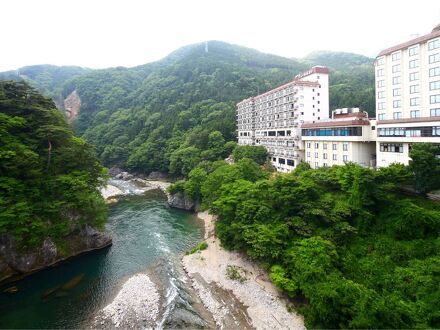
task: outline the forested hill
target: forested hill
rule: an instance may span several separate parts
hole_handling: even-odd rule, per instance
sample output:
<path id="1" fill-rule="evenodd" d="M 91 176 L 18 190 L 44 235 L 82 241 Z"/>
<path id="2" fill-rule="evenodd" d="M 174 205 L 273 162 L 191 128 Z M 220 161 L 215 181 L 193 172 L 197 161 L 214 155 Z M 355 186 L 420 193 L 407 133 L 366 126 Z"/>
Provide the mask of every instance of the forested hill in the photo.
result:
<path id="1" fill-rule="evenodd" d="M 120 67 L 101 70 L 95 70 L 76 76 L 63 84 L 61 93 L 64 98 L 75 90 L 81 99 L 81 109 L 74 123 L 75 130 L 96 146 L 98 153 L 107 166 L 115 165 L 146 173 L 157 170 L 171 172 L 175 174 L 186 174 L 172 164 L 186 163 L 188 168 L 202 160 L 214 160 L 222 156 L 224 152 L 212 152 L 212 145 L 235 140 L 236 119 L 235 114 L 235 104 L 240 100 L 270 89 L 291 79 L 298 73 L 316 64 L 327 65 L 316 56 L 299 60 L 289 59 L 218 41 L 209 41 L 207 52 L 204 43 L 187 46 L 179 49 L 160 61 L 131 68 Z M 339 54 L 323 56 L 331 60 L 331 107 L 359 106 L 370 113 L 374 112 L 374 66 L 349 60 L 360 55 L 342 54 L 342 60 L 350 64 L 347 68 L 337 65 Z M 215 138 L 208 138 L 213 131 Z"/>
<path id="2" fill-rule="evenodd" d="M 316 51 L 299 60 L 311 66 L 316 65 L 323 65 L 330 68 L 330 108 L 333 109 L 341 107 L 354 106 L 358 106 L 369 112 L 370 116 L 374 116 L 375 103 L 374 84 L 375 79 L 373 63 L 373 59 L 365 56 L 351 53 L 341 52 L 321 51 Z"/>
<path id="3" fill-rule="evenodd" d="M 69 80 L 76 77 L 87 73 L 91 71 L 91 69 L 84 68 L 76 66 L 57 66 L 44 64 L 46 65 L 36 65 L 23 67 L 17 70 L 13 70 L 0 73 L 0 80 L 26 80 L 32 86 L 38 89 L 40 92 L 56 101 L 60 98 L 64 83 Z"/>

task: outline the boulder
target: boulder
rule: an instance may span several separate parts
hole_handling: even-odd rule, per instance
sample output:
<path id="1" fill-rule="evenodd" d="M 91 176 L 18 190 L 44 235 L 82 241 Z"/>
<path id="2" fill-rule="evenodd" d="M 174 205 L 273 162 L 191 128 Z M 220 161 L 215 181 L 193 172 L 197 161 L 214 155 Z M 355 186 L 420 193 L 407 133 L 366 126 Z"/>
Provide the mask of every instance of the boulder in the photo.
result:
<path id="1" fill-rule="evenodd" d="M 168 196 L 168 203 L 170 207 L 186 210 L 191 211 L 193 211 L 195 206 L 195 201 L 190 198 L 186 196 L 181 192 L 176 192 L 178 193 L 170 194 Z"/>
<path id="2" fill-rule="evenodd" d="M 157 171 L 154 171 L 150 173 L 147 178 L 149 180 L 162 180 L 167 178 L 169 174 Z"/>

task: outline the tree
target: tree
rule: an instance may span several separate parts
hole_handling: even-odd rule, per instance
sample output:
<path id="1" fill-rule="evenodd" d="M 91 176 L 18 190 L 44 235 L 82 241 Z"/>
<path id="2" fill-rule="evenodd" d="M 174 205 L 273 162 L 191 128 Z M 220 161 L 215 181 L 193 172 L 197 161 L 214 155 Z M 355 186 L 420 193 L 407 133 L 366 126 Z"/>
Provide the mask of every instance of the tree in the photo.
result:
<path id="1" fill-rule="evenodd" d="M 440 187 L 440 160 L 437 156 L 439 149 L 438 147 L 432 144 L 424 143 L 418 143 L 413 145 L 409 155 L 411 159 L 409 166 L 409 168 L 414 174 L 414 185 L 416 190 L 422 194 L 425 194 L 432 190 Z"/>
<path id="2" fill-rule="evenodd" d="M 252 159 L 254 161 L 258 164 L 263 165 L 266 161 L 268 157 L 268 153 L 265 147 L 261 146 L 238 146 L 234 149 L 233 153 L 233 157 L 235 161 L 238 161 L 244 158 Z"/>

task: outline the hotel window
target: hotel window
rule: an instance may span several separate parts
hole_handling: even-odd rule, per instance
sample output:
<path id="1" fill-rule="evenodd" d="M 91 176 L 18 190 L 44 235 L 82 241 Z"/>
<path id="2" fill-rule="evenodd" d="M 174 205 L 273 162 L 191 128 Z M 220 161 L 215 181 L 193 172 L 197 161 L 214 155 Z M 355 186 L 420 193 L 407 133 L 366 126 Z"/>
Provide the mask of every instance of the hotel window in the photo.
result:
<path id="1" fill-rule="evenodd" d="M 381 69 L 377 70 L 377 77 L 385 76 L 384 75 L 384 69 Z"/>
<path id="2" fill-rule="evenodd" d="M 377 81 L 377 87 L 379 88 L 384 87 L 385 83 L 384 85 L 384 80 L 381 80 Z"/>
<path id="3" fill-rule="evenodd" d="M 416 46 L 409 48 L 408 53 L 409 51 L 409 56 L 413 56 L 419 54 L 419 46 Z"/>
<path id="4" fill-rule="evenodd" d="M 333 157 L 332 157 L 335 162 L 337 159 L 337 154 L 333 154 Z"/>
<path id="5" fill-rule="evenodd" d="M 411 69 L 419 67 L 419 61 L 420 60 L 417 59 L 409 61 L 409 68 Z"/>
<path id="6" fill-rule="evenodd" d="M 315 147 L 314 145 L 315 149 L 317 149 L 319 148 L 319 143 L 315 143 Z"/>
<path id="7" fill-rule="evenodd" d="M 384 91 L 380 91 L 376 94 L 378 95 L 377 98 L 379 99 L 383 99 L 385 96 L 385 92 Z"/>
<path id="8" fill-rule="evenodd" d="M 436 49 L 440 47 L 440 39 L 438 39 L 428 42 L 428 50 L 431 50 Z"/>
<path id="9" fill-rule="evenodd" d="M 394 89 L 393 90 L 393 96 L 400 96 L 401 94 L 401 90 L 400 88 L 396 88 Z"/>
<path id="10" fill-rule="evenodd" d="M 310 157 L 310 152 L 307 152 L 307 157 Z"/>
<path id="11" fill-rule="evenodd" d="M 323 149 L 327 149 L 327 143 L 323 143 Z"/>
<path id="12" fill-rule="evenodd" d="M 318 152 L 315 152 L 314 154 L 315 158 L 318 158 Z"/>
<path id="13" fill-rule="evenodd" d="M 420 117 L 420 110 L 413 110 L 411 111 L 410 112 L 410 117 L 412 118 L 416 118 Z"/>
<path id="14" fill-rule="evenodd" d="M 393 101 L 393 108 L 400 108 L 401 106 L 401 100 L 397 100 Z"/>
<path id="15" fill-rule="evenodd" d="M 430 77 L 439 76 L 440 74 L 440 67 L 434 67 L 436 68 L 431 68 L 429 71 L 429 75 Z"/>
<path id="16" fill-rule="evenodd" d="M 430 116 L 435 117 L 440 117 L 440 108 L 433 108 L 435 109 L 431 109 L 430 112 Z"/>
<path id="17" fill-rule="evenodd" d="M 419 80 L 419 73 L 417 72 L 412 72 L 414 73 L 410 73 L 409 78 L 410 82 L 411 81 Z"/>
<path id="18" fill-rule="evenodd" d="M 435 82 L 430 82 L 430 90 L 436 90 L 440 89 L 440 81 L 433 81 Z"/>
<path id="19" fill-rule="evenodd" d="M 411 129 L 407 128 L 405 132 L 405 136 L 408 137 L 420 137 L 422 136 L 421 129 Z"/>
<path id="20" fill-rule="evenodd" d="M 323 159 L 327 159 L 327 153 L 323 153 Z"/>
<path id="21" fill-rule="evenodd" d="M 410 94 L 419 93 L 420 91 L 420 85 L 416 84 L 418 85 L 410 85 Z"/>
<path id="22" fill-rule="evenodd" d="M 392 54 L 392 61 L 400 60 L 401 56 L 400 50 L 399 52 L 396 52 Z"/>
<path id="23" fill-rule="evenodd" d="M 396 64 L 398 65 L 393 65 L 392 67 L 392 71 L 393 73 L 397 73 L 400 72 L 400 64 Z"/>
<path id="24" fill-rule="evenodd" d="M 318 168 L 319 167 L 319 163 L 317 162 L 315 162 L 315 168 Z"/>
<path id="25" fill-rule="evenodd" d="M 343 160 L 344 162 L 348 162 L 348 156 L 347 155 L 343 155 Z"/>
<path id="26" fill-rule="evenodd" d="M 348 151 L 348 144 L 344 143 L 343 146 L 343 151 Z"/>
<path id="27" fill-rule="evenodd" d="M 377 65 L 383 65 L 385 61 L 384 58 L 385 57 L 380 57 L 382 58 L 377 59 Z"/>
<path id="28" fill-rule="evenodd" d="M 384 110 L 385 108 L 385 102 L 379 102 L 378 105 L 378 110 Z"/>
<path id="29" fill-rule="evenodd" d="M 430 104 L 433 104 L 440 103 L 440 94 L 436 94 L 438 95 L 431 95 L 430 98 Z"/>
<path id="30" fill-rule="evenodd" d="M 414 97 L 416 98 L 410 98 L 410 106 L 416 106 L 420 105 L 420 98 L 418 97 Z"/>
<path id="31" fill-rule="evenodd" d="M 402 113 L 400 112 L 394 112 L 393 115 L 393 119 L 400 119 L 402 117 Z"/>
<path id="32" fill-rule="evenodd" d="M 378 120 L 385 120 L 386 118 L 386 114 L 379 114 L 378 116 Z"/>
<path id="33" fill-rule="evenodd" d="M 394 78 L 393 76 L 392 83 L 393 85 L 400 84 L 401 82 L 401 77 L 399 76 L 395 76 Z"/>
<path id="34" fill-rule="evenodd" d="M 307 148 L 311 148 L 311 143 L 307 143 Z"/>
<path id="35" fill-rule="evenodd" d="M 395 144 L 381 143 L 380 146 L 380 151 L 383 152 L 390 152 L 403 153 L 403 144 Z"/>
<path id="36" fill-rule="evenodd" d="M 440 136 L 440 126 L 436 126 L 438 127 L 433 127 L 432 130 L 432 135 L 435 136 Z"/>
<path id="37" fill-rule="evenodd" d="M 333 150 L 337 150 L 337 144 L 333 143 L 332 148 Z M 439 108 L 439 110 L 440 110 L 440 109 Z"/>
<path id="38" fill-rule="evenodd" d="M 435 63 L 440 61 L 440 53 L 435 53 L 437 54 L 430 55 L 429 58 L 429 62 L 430 64 Z"/>

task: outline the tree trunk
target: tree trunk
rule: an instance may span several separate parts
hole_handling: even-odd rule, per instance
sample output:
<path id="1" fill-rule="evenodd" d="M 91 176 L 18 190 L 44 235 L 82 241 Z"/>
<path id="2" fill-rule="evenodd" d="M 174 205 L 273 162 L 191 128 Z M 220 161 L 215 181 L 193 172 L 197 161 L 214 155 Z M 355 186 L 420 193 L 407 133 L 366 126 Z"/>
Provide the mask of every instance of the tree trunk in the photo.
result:
<path id="1" fill-rule="evenodd" d="M 51 159 L 51 151 L 52 147 L 51 142 L 52 141 L 48 140 L 48 157 L 47 164 L 47 168 L 48 170 L 50 165 Z"/>

